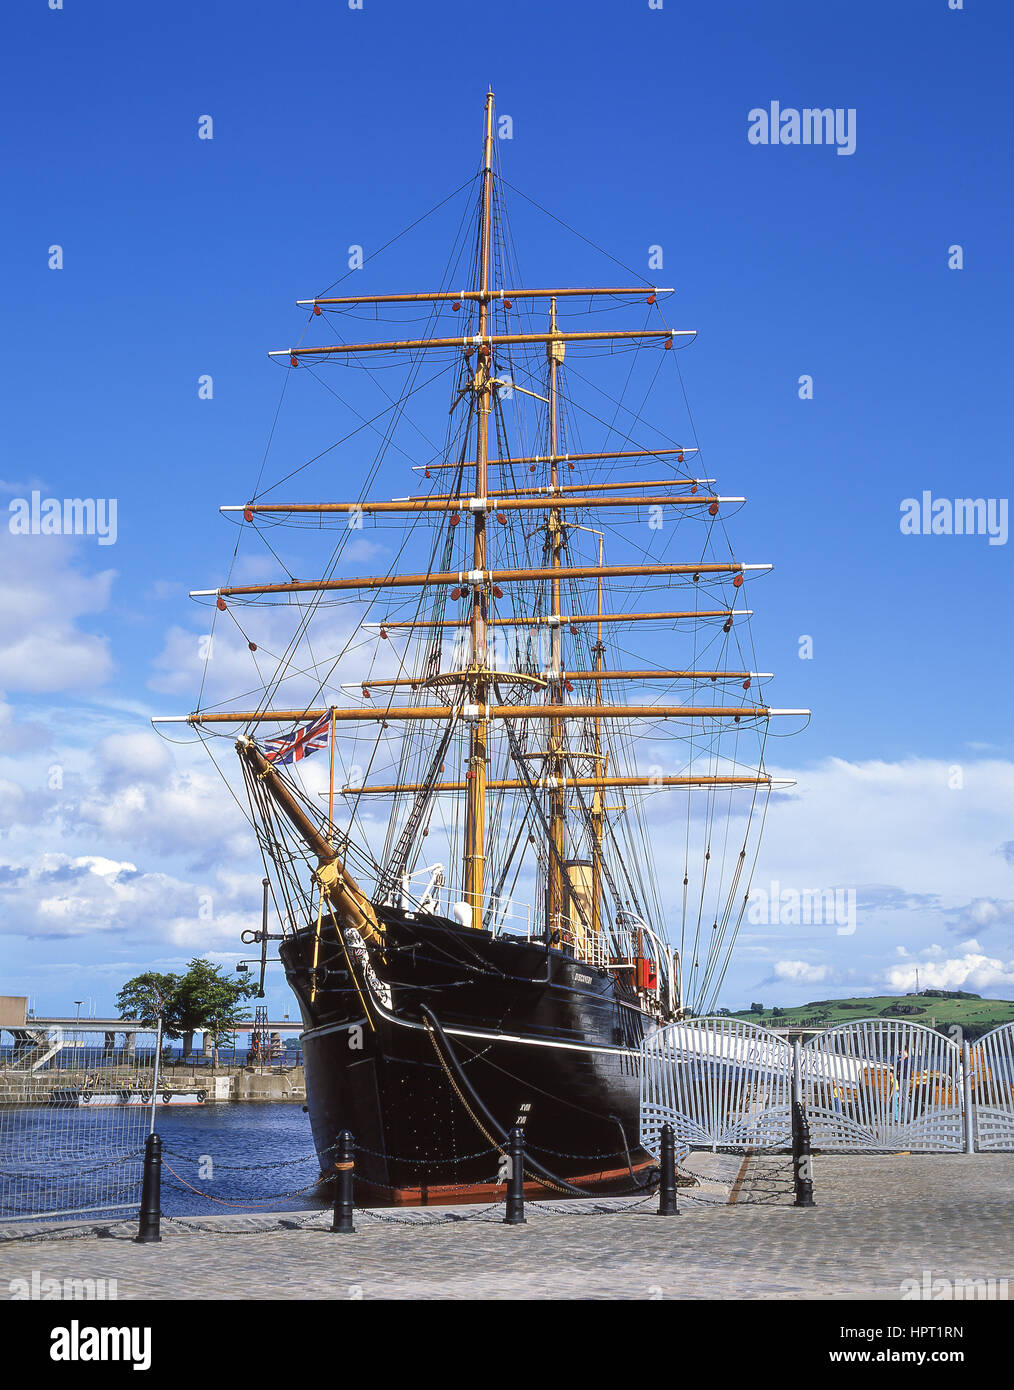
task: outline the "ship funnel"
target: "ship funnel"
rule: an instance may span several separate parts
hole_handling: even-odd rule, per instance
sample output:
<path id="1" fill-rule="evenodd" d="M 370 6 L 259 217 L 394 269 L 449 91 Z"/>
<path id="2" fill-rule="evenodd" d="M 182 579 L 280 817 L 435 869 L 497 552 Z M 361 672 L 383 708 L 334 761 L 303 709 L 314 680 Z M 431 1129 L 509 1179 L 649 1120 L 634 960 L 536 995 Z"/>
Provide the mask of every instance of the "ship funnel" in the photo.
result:
<path id="1" fill-rule="evenodd" d="M 592 893 L 593 871 L 591 861 L 572 859 L 564 861 L 564 917 L 568 920 L 570 933 L 576 953 L 587 960 L 593 958 L 595 944 L 591 927 L 592 915 Z"/>

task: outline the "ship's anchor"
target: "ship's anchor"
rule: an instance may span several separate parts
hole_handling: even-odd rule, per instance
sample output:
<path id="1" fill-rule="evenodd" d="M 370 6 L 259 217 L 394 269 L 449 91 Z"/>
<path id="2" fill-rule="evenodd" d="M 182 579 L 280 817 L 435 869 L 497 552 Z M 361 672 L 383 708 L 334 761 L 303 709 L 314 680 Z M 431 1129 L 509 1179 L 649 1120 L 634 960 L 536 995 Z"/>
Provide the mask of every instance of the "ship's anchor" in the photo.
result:
<path id="1" fill-rule="evenodd" d="M 259 983 L 255 998 L 265 998 L 264 986 L 267 961 L 267 941 L 283 939 L 283 933 L 269 933 L 268 928 L 268 917 L 270 881 L 265 877 L 262 881 L 263 894 L 262 911 L 262 925 L 260 931 L 245 930 L 241 934 L 242 944 L 249 945 L 259 943 L 261 947 Z M 249 967 L 248 963 L 242 961 L 237 964 L 237 971 L 248 971 Z"/>

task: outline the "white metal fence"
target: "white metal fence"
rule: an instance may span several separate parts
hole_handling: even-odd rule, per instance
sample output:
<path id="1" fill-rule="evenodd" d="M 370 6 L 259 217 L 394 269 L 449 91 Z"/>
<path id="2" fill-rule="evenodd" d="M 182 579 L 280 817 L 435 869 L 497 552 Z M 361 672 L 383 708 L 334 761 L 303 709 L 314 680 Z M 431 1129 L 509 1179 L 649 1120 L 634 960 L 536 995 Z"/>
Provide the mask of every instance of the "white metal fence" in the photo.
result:
<path id="1" fill-rule="evenodd" d="M 144 1143 L 148 1131 L 154 1076 L 154 1034 L 114 1034 L 33 1027 L 30 1020 L 26 1027 L 0 1035 L 0 1224 L 36 1219 L 70 1218 L 85 1214 L 138 1208 Z M 156 1102 L 164 1103 L 161 1083 Z"/>
<path id="2" fill-rule="evenodd" d="M 694 1148 L 748 1148 L 781 1147 L 789 1143 L 791 1123 L 791 1048 L 775 1033 L 737 1020 L 710 1018 L 688 1020 L 663 1027 L 647 1038 L 642 1049 L 640 1128 L 642 1145 L 650 1152 L 659 1152 L 661 1127 L 666 1121 L 674 1126 L 678 1155 Z"/>
<path id="3" fill-rule="evenodd" d="M 813 1147 L 825 1151 L 939 1152 L 1014 1151 L 1014 1023 L 995 1029 L 970 1048 L 924 1026 L 900 1020 L 866 1019 L 823 1030 L 795 1051 L 782 1036 L 760 1026 L 721 1017 L 687 1020 L 662 1027 L 644 1041 L 641 1062 L 641 1144 L 650 1152 L 658 1153 L 661 1126 L 672 1123 L 680 1151 L 704 1148 L 738 1150 L 787 1147 L 790 1133 L 790 1103 L 794 1090 L 806 1105 Z"/>
<path id="4" fill-rule="evenodd" d="M 985 1035 L 972 1046 L 970 1052 L 970 1084 L 974 1103 L 976 1147 L 981 1151 L 1014 1151 L 1014 1023 L 1008 1023 Z"/>
<path id="5" fill-rule="evenodd" d="M 802 1088 L 814 1147 L 829 1151 L 857 1151 L 961 1152 L 965 1145 L 965 1112 L 961 1052 L 955 1041 L 920 1024 L 882 1018 L 856 1021 L 820 1032 L 802 1047 Z"/>

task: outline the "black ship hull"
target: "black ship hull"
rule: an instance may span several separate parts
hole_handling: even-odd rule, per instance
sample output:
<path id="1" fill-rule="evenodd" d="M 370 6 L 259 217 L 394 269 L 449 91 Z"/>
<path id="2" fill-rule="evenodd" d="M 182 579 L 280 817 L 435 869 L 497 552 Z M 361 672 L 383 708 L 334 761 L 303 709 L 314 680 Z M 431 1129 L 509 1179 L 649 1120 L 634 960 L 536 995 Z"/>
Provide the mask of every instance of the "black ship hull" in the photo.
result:
<path id="1" fill-rule="evenodd" d="M 487 1200 L 503 1190 L 503 1161 L 493 1145 L 516 1123 L 524 1125 L 527 1150 L 545 1171 L 594 1192 L 639 1190 L 649 1180 L 653 1159 L 639 1147 L 639 1044 L 656 1023 L 621 970 L 597 968 L 548 943 L 467 929 L 440 917 L 380 908 L 385 943 L 368 945 L 347 925 L 330 918 L 285 940 L 279 953 L 304 1015 L 303 1047 L 309 1115 L 323 1173 L 330 1169 L 336 1136 L 347 1128 L 355 1138 L 357 1199 L 384 1204 Z M 560 1187 L 535 1181 L 531 1196 L 559 1197 Z"/>

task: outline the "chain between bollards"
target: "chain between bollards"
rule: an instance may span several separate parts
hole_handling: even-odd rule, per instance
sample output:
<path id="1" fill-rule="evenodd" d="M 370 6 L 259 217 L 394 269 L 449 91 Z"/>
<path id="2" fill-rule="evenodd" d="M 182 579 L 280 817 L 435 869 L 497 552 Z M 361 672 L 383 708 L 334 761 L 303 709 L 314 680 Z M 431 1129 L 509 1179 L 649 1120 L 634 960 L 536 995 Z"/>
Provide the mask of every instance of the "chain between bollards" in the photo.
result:
<path id="1" fill-rule="evenodd" d="M 334 1169 L 337 1177 L 331 1229 L 332 1233 L 354 1233 L 353 1214 L 354 1209 L 353 1190 L 355 1148 L 353 1138 L 349 1130 L 342 1130 L 338 1137 L 337 1154 Z"/>
<path id="2" fill-rule="evenodd" d="M 793 1206 L 801 1208 L 811 1208 L 816 1205 L 813 1198 L 812 1159 L 809 1125 L 804 1106 L 800 1101 L 794 1099 L 792 1103 L 792 1129 L 793 1175 L 795 1195 Z"/>
<path id="3" fill-rule="evenodd" d="M 148 1135 L 145 1143 L 141 1203 L 140 1207 L 138 1232 L 135 1243 L 157 1243 L 161 1241 L 160 1228 L 161 1202 L 161 1140 L 157 1133 L 152 1132 Z"/>
<path id="4" fill-rule="evenodd" d="M 677 1194 L 675 1144 L 675 1132 L 671 1123 L 666 1122 L 661 1130 L 659 1205 L 657 1214 L 666 1216 L 679 1215 Z"/>
<path id="5" fill-rule="evenodd" d="M 506 1208 L 503 1224 L 528 1224 L 524 1212 L 524 1129 L 515 1125 L 510 1131 L 508 1144 L 509 1162 Z"/>

